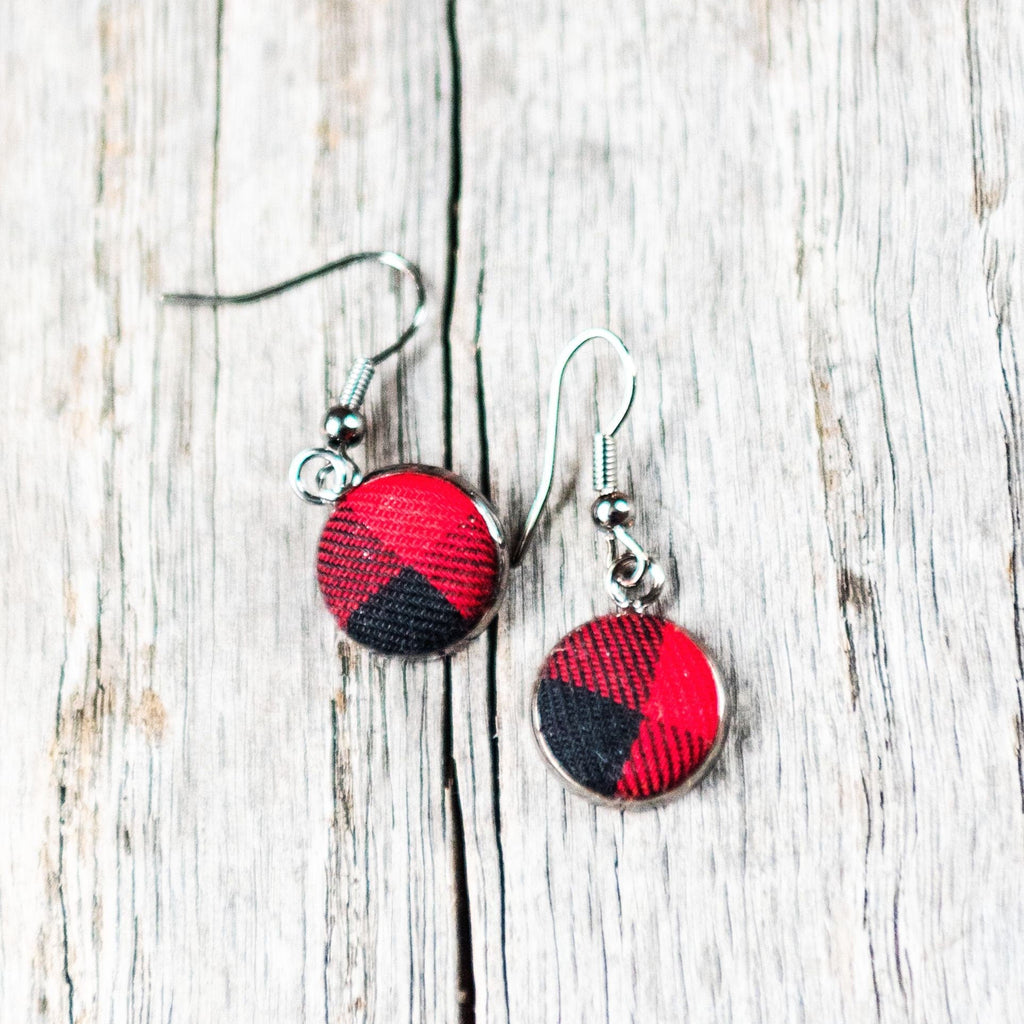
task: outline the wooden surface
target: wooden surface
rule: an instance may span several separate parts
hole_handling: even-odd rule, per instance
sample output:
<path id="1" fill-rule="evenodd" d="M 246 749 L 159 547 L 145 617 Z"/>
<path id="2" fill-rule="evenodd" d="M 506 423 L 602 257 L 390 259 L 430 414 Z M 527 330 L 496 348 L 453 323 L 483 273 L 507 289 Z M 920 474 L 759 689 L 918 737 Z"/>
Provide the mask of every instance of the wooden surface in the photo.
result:
<path id="1" fill-rule="evenodd" d="M 1024 401 L 1018 345 L 1024 234 L 1024 13 L 1009 0 L 813 3 L 798 0 L 646 1 L 350 0 L 54 3 L 11 0 L 0 13 L 0 516 L 0 707 L 0 1022 L 30 1021 L 728 1022 L 1013 1021 L 1024 1017 L 1024 642 Z M 310 570 L 322 514 L 295 501 L 283 481 L 292 454 L 315 439 L 324 402 L 352 356 L 387 344 L 410 305 L 379 272 L 359 269 L 252 308 L 192 312 L 159 308 L 161 287 L 250 288 L 352 250 L 389 245 L 422 263 L 432 294 L 432 322 L 372 388 L 367 465 L 445 460 L 489 491 L 516 525 L 536 486 L 546 381 L 557 350 L 581 328 L 606 325 L 624 335 L 640 363 L 640 394 L 619 446 L 640 511 L 638 533 L 662 554 L 673 588 L 665 609 L 717 654 L 736 702 L 735 725 L 717 769 L 681 803 L 633 816 L 595 809 L 565 794 L 537 758 L 525 710 L 542 654 L 570 627 L 605 609 L 585 471 L 594 412 L 593 360 L 574 369 L 553 504 L 494 629 L 448 666 L 382 664 L 337 641 Z"/>

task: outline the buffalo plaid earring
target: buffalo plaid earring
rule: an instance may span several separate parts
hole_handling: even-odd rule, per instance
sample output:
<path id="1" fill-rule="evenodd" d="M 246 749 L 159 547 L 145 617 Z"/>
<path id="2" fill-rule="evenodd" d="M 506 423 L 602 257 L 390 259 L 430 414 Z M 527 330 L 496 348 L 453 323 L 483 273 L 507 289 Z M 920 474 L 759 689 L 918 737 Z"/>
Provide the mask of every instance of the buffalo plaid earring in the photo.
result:
<path id="1" fill-rule="evenodd" d="M 322 595 L 339 628 L 353 640 L 380 654 L 410 657 L 445 656 L 481 632 L 495 612 L 504 586 L 508 563 L 505 536 L 497 511 L 483 496 L 454 474 L 432 466 L 403 464 L 380 469 L 364 476 L 348 452 L 364 439 L 366 424 L 360 407 L 377 366 L 400 349 L 417 331 L 425 318 L 425 291 L 419 268 L 395 252 L 355 253 L 268 288 L 242 295 L 165 294 L 164 302 L 185 305 L 240 304 L 267 298 L 328 273 L 362 262 L 378 262 L 412 279 L 418 303 L 411 322 L 391 346 L 371 357 L 356 359 L 337 401 L 328 409 L 323 421 L 324 446 L 302 450 L 291 464 L 290 479 L 296 494 L 309 503 L 333 506 L 319 540 L 317 574 Z"/>
<path id="2" fill-rule="evenodd" d="M 556 645 L 545 661 L 533 692 L 532 721 L 542 754 L 563 783 L 574 792 L 598 802 L 627 806 L 660 801 L 688 790 L 705 774 L 723 744 L 728 704 L 718 671 L 702 648 L 679 626 L 649 611 L 665 585 L 665 573 L 628 531 L 633 522 L 632 502 L 617 486 L 615 434 L 631 409 L 636 383 L 635 363 L 621 339 L 607 330 L 590 330 L 572 340 L 559 362 L 551 386 L 545 474 L 529 514 L 512 563 L 521 561 L 550 493 L 554 469 L 561 384 L 568 362 L 588 341 L 605 340 L 615 348 L 628 378 L 627 392 L 612 428 L 594 436 L 593 480 L 597 496 L 592 505 L 592 520 L 608 542 L 607 590 L 619 610 L 575 628 Z"/>

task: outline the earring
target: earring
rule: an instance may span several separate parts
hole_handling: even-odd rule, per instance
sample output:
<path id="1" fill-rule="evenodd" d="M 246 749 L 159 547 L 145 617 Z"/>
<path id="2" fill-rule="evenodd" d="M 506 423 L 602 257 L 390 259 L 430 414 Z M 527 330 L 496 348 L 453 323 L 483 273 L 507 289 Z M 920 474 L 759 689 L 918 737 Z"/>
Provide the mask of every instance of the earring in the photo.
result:
<path id="1" fill-rule="evenodd" d="M 554 471 L 562 380 L 570 359 L 591 340 L 605 340 L 615 348 L 627 378 L 627 391 L 611 429 L 594 435 L 593 480 L 597 496 L 591 508 L 592 520 L 609 544 L 606 589 L 619 610 L 578 627 L 562 639 L 546 658 L 533 693 L 532 716 L 535 733 L 545 760 L 569 789 L 593 801 L 625 806 L 658 802 L 688 790 L 703 776 L 722 747 L 729 704 L 718 671 L 706 653 L 681 627 L 649 611 L 665 586 L 665 573 L 628 531 L 633 523 L 632 502 L 617 486 L 615 434 L 631 409 L 636 387 L 635 362 L 620 337 L 606 330 L 594 329 L 573 338 L 554 371 L 549 402 L 545 473 L 516 548 L 513 564 L 520 563 L 548 498 Z"/>
<path id="2" fill-rule="evenodd" d="M 249 303 L 273 296 L 328 273 L 364 262 L 376 262 L 406 275 L 414 284 L 418 302 L 412 320 L 394 343 L 372 357 L 356 359 L 337 400 L 327 411 L 323 421 L 324 445 L 299 452 L 290 468 L 290 482 L 298 496 L 309 503 L 333 506 L 318 543 L 317 574 L 322 595 L 339 628 L 351 639 L 380 654 L 414 658 L 447 655 L 481 632 L 495 612 L 504 587 L 508 564 L 505 534 L 498 514 L 488 500 L 456 475 L 436 467 L 414 464 L 395 465 L 364 475 L 349 452 L 363 441 L 367 425 L 360 409 L 377 365 L 399 351 L 418 330 L 425 318 L 426 298 L 420 268 L 396 253 L 384 251 L 353 254 L 270 287 L 240 295 L 164 294 L 164 303 L 194 306 Z"/>

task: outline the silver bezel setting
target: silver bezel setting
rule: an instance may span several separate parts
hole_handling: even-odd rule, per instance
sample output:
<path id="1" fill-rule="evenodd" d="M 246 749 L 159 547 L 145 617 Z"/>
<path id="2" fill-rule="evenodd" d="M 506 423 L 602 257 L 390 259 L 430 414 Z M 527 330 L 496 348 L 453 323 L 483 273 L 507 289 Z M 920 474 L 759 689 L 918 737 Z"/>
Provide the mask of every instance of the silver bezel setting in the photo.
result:
<path id="1" fill-rule="evenodd" d="M 530 715 L 534 737 L 546 766 L 567 790 L 595 805 L 626 811 L 640 811 L 669 803 L 684 795 L 700 783 L 720 756 L 730 725 L 732 713 L 732 703 L 715 660 L 708 653 L 706 647 L 684 628 L 662 616 L 655 616 L 677 628 L 698 648 L 710 667 L 718 700 L 719 724 L 714 743 L 700 766 L 680 784 L 667 792 L 644 798 L 626 799 L 606 796 L 585 787 L 568 774 L 551 750 L 541 730 L 538 695 L 544 676 L 544 667 L 538 674 L 532 689 Z M 545 668 L 561 640 L 549 650 L 543 662 Z M 583 622 L 569 633 L 587 624 Z M 629 614 L 624 609 L 618 614 Z"/>
<path id="2" fill-rule="evenodd" d="M 359 483 L 345 490 L 338 500 L 372 480 L 413 472 L 444 479 L 458 488 L 468 497 L 486 524 L 488 532 L 495 545 L 498 558 L 498 572 L 492 603 L 470 633 L 442 650 L 418 655 L 387 654 L 373 649 L 348 636 L 344 629 L 336 626 L 340 634 L 373 657 L 389 661 L 416 663 L 437 660 L 450 656 L 467 646 L 485 630 L 497 613 L 504 596 L 507 585 L 510 560 L 507 536 L 496 509 L 487 497 L 455 473 L 440 467 L 414 463 L 402 463 L 375 470 L 363 476 Z"/>

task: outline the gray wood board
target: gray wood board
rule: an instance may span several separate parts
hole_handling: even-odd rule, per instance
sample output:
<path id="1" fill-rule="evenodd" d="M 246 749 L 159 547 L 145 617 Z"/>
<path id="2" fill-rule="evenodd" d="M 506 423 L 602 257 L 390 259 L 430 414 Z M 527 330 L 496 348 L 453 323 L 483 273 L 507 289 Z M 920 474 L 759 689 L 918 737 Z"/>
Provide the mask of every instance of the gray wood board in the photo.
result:
<path id="1" fill-rule="evenodd" d="M 801 1022 L 1018 1020 L 1024 1010 L 1024 806 L 1021 602 L 1024 423 L 1016 333 L 1022 281 L 1015 247 L 1024 235 L 1024 11 L 998 0 L 897 4 L 768 2 L 352 2 L 86 3 L 75 9 L 13 0 L 0 15 L 0 428 L 3 432 L 0 775 L 0 1021 L 160 1021 Z M 537 487 L 549 375 L 562 345 L 590 325 L 621 332 L 639 361 L 639 398 L 619 441 L 623 478 L 638 504 L 637 534 L 659 553 L 671 581 L 664 611 L 700 637 L 721 664 L 737 710 L 723 758 L 699 789 L 667 807 L 624 816 L 569 797 L 542 765 L 529 728 L 529 691 L 546 651 L 571 627 L 609 609 L 589 507 L 589 434 L 619 388 L 614 359 L 583 354 L 569 376 L 552 504 L 493 629 L 448 666 L 387 664 L 338 640 L 311 572 L 322 512 L 297 503 L 284 482 L 291 455 L 317 438 L 320 415 L 353 356 L 386 346 L 410 312 L 410 297 L 378 270 L 362 267 L 252 307 L 192 312 L 158 305 L 163 287 L 246 290 L 351 251 L 387 246 L 421 262 L 432 294 L 430 323 L 370 389 L 365 464 L 446 463 L 487 490 L 515 528 Z"/>

